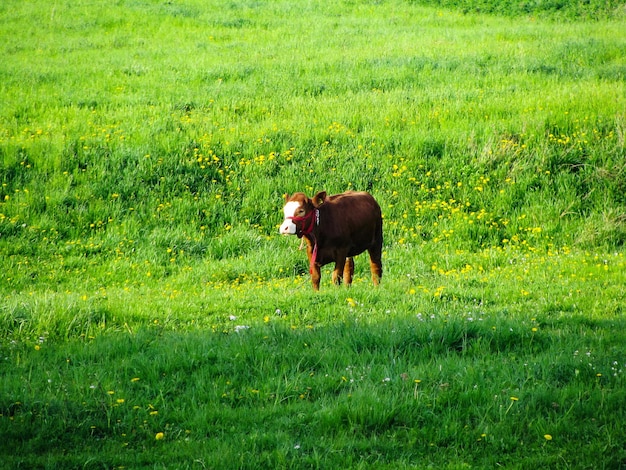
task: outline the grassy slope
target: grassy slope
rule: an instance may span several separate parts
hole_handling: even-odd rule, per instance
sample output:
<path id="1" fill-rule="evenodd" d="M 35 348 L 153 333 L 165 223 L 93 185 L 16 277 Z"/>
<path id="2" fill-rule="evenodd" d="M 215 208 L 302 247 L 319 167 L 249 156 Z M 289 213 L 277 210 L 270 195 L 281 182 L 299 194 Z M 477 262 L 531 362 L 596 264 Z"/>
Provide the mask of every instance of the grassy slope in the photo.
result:
<path id="1" fill-rule="evenodd" d="M 15 465 L 112 467 L 285 466 L 479 465 L 617 466 L 624 463 L 623 367 L 624 208 L 624 27 L 620 14 L 597 23 L 465 15 L 398 2 L 375 4 L 282 2 L 153 4 L 126 2 L 117 6 L 59 2 L 47 6 L 11 1 L 1 6 L 5 58 L 0 68 L 3 105 L 0 117 L 1 349 L 4 363 L 1 402 L 2 450 Z M 324 286 L 320 296 L 310 293 L 303 254 L 295 250 L 296 241 L 275 236 L 283 191 L 353 188 L 370 189 L 380 201 L 386 218 L 386 274 L 382 289 L 370 291 L 364 260 L 357 260 L 357 281 L 351 291 Z"/>

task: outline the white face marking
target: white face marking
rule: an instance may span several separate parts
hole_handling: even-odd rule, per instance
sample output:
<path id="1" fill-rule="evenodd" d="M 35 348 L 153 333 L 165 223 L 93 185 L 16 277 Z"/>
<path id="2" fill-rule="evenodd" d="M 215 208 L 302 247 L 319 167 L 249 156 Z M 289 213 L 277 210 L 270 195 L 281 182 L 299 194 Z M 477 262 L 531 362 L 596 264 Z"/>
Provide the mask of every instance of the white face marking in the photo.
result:
<path id="1" fill-rule="evenodd" d="M 288 201 L 285 205 L 283 210 L 285 219 L 280 227 L 279 232 L 284 235 L 292 235 L 296 234 L 297 228 L 296 226 L 290 218 L 294 216 L 297 210 L 300 206 L 300 203 L 296 201 Z"/>

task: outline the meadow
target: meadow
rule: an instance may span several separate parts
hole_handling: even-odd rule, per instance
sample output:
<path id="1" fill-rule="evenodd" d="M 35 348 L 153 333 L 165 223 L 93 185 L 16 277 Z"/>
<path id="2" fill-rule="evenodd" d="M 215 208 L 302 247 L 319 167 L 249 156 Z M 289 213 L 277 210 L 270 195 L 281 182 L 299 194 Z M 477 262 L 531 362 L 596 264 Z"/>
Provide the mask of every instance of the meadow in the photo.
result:
<path id="1" fill-rule="evenodd" d="M 211 468 L 623 468 L 626 464 L 626 289 L 626 11 L 620 2 L 400 1 L 116 1 L 84 0 L 47 2 L 7 0 L 0 5 L 0 424 L 0 468 L 180 469 Z M 320 293 L 311 290 L 307 261 L 297 239 L 277 235 L 285 193 L 337 192 L 366 189 L 378 199 L 384 214 L 384 274 L 380 287 L 372 288 L 366 255 L 357 258 L 353 287 L 331 286 L 329 268 L 324 268 Z"/>

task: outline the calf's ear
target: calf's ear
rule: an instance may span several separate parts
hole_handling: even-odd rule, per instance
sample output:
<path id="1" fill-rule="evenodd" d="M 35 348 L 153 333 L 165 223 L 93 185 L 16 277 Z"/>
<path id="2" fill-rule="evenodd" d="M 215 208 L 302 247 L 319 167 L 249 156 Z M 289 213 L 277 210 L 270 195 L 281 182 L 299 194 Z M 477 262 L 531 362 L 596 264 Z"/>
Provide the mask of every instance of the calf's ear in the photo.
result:
<path id="1" fill-rule="evenodd" d="M 324 203 L 325 200 L 327 195 L 326 191 L 321 191 L 314 196 L 312 200 L 313 204 L 316 208 L 320 206 Z"/>

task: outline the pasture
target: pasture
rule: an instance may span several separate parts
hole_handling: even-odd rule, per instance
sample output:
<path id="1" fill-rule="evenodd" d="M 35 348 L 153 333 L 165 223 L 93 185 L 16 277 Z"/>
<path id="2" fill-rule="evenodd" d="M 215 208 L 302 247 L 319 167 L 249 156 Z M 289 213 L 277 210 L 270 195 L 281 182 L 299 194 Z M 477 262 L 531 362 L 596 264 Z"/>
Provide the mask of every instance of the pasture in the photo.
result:
<path id="1" fill-rule="evenodd" d="M 0 397 L 0 457 L 6 468 L 174 469 L 229 468 L 620 468 L 626 465 L 626 289 L 626 79 L 626 12 L 617 2 L 511 4 L 507 1 L 348 1 L 87 1 L 26 2 L 7 0 L 0 5 Z M 278 235 L 285 193 L 352 190 L 370 191 L 381 205 L 384 220 L 383 277 L 379 288 L 372 287 L 366 253 L 355 259 L 355 277 L 351 288 L 331 286 L 330 267 L 324 267 L 320 292 L 312 291 L 306 257 L 295 238 Z"/>

